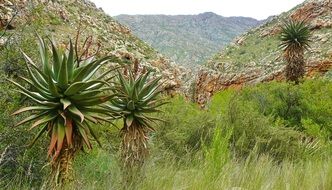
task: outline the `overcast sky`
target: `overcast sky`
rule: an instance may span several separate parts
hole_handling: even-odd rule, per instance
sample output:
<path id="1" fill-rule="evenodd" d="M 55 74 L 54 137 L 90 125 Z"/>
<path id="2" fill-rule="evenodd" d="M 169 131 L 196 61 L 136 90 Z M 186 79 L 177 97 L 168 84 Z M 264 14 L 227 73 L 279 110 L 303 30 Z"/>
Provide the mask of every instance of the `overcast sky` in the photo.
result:
<path id="1" fill-rule="evenodd" d="M 121 14 L 165 14 L 169 15 L 184 14 L 197 14 L 205 12 L 213 12 L 223 16 L 241 16 L 252 17 L 258 19 L 264 19 L 272 15 L 276 15 L 288 10 L 301 3 L 305 0 L 90 0 L 95 3 L 97 7 L 101 7 L 105 12 L 112 16 L 115 16 Z"/>

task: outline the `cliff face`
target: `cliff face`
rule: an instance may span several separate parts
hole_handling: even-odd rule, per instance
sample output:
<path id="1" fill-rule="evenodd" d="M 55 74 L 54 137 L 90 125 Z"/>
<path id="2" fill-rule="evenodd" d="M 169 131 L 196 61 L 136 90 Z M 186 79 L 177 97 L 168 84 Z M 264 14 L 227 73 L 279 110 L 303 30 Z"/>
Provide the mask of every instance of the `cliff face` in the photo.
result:
<path id="1" fill-rule="evenodd" d="M 285 67 L 285 63 L 282 57 L 282 52 L 278 47 L 280 30 L 283 20 L 287 19 L 291 19 L 300 21 L 305 20 L 309 23 L 312 34 L 311 41 L 311 48 L 305 53 L 306 63 L 306 76 L 311 78 L 329 73 L 332 67 L 332 2 L 328 0 L 309 0 L 291 10 L 278 16 L 273 17 L 265 24 L 257 28 L 252 30 L 236 39 L 233 43 L 224 49 L 214 57 L 208 61 L 205 67 L 202 67 L 198 73 L 195 90 L 195 100 L 202 105 L 217 91 L 229 88 L 234 88 L 238 89 L 245 85 L 274 80 L 283 80 L 284 76 L 283 72 Z"/>
<path id="2" fill-rule="evenodd" d="M 134 34 L 150 44 L 159 51 L 179 64 L 192 67 L 194 65 L 201 64 L 205 62 L 220 49 L 225 46 L 237 36 L 260 24 L 261 22 L 252 18 L 242 17 L 224 17 L 211 12 L 207 12 L 196 15 L 176 15 L 172 16 L 168 15 L 121 15 L 114 17 L 120 22 L 128 26 L 132 29 Z"/>
<path id="3" fill-rule="evenodd" d="M 36 32 L 45 37 L 53 37 L 61 43 L 67 41 L 69 37 L 73 38 L 77 36 L 77 32 L 80 31 L 79 35 L 82 45 L 85 38 L 90 37 L 88 44 L 94 47 L 90 53 L 97 52 L 97 56 L 104 55 L 113 54 L 121 57 L 125 57 L 140 62 L 140 68 L 147 67 L 155 69 L 166 80 L 165 89 L 172 90 L 178 90 L 181 85 L 182 77 L 185 77 L 185 71 L 174 63 L 167 59 L 156 51 L 151 47 L 133 35 L 129 29 L 116 21 L 111 17 L 105 14 L 101 9 L 97 9 L 95 5 L 89 1 L 84 0 L 0 0 L 0 63 L 1 71 L 7 74 L 13 74 L 21 72 L 19 66 L 24 61 L 21 57 L 18 50 L 20 48 L 38 60 L 38 55 L 36 41 Z"/>

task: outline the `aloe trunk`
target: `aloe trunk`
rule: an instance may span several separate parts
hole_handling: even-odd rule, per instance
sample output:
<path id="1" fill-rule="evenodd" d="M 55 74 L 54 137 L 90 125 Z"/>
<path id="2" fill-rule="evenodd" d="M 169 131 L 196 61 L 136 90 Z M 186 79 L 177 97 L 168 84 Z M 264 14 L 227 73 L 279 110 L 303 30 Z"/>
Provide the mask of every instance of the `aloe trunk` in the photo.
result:
<path id="1" fill-rule="evenodd" d="M 76 152 L 73 148 L 69 148 L 68 144 L 65 142 L 62 149 L 58 159 L 55 161 L 51 163 L 51 170 L 52 168 L 51 175 L 51 180 L 50 178 L 51 185 L 55 185 L 60 186 L 64 184 L 69 184 L 73 179 L 73 172 L 72 164 L 74 156 Z"/>
<path id="2" fill-rule="evenodd" d="M 133 121 L 133 123 L 129 126 L 127 126 L 126 122 L 124 122 L 124 126 L 121 130 L 122 144 L 121 154 L 123 158 L 125 168 L 126 167 L 130 167 L 141 166 L 148 155 L 149 151 L 148 150 L 148 141 L 147 132 L 145 128 L 135 121 Z"/>
<path id="3" fill-rule="evenodd" d="M 288 81 L 292 81 L 296 83 L 294 84 L 299 84 L 301 78 L 303 78 L 305 73 L 305 67 L 304 54 L 302 49 L 295 51 L 288 51 L 284 53 L 286 54 L 285 56 L 287 63 L 285 71 L 286 71 L 286 78 Z"/>
<path id="4" fill-rule="evenodd" d="M 51 162 L 51 166 L 50 185 L 53 186 L 61 186 L 65 184 L 69 184 L 73 181 L 74 177 L 73 168 L 73 164 L 74 158 L 76 154 L 83 146 L 82 142 L 82 138 L 79 136 L 73 137 L 74 141 L 69 145 L 66 139 L 64 139 L 63 146 L 61 150 L 57 159 Z M 72 133 L 75 134 L 77 133 Z"/>

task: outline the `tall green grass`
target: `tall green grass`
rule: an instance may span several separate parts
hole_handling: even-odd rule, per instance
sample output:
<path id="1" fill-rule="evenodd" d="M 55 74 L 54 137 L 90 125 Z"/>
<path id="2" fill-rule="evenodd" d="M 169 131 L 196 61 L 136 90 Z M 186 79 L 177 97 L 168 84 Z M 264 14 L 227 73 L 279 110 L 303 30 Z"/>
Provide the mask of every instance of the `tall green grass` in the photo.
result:
<path id="1" fill-rule="evenodd" d="M 102 148 L 97 148 L 90 152 L 80 154 L 75 162 L 75 181 L 65 189 L 175 189 L 203 190 L 208 189 L 274 189 L 278 190 L 293 189 L 309 190 L 314 189 L 325 190 L 332 189 L 331 131 L 332 127 L 332 85 L 330 81 L 316 80 L 310 80 L 296 87 L 290 86 L 285 83 L 274 82 L 247 87 L 240 91 L 227 90 L 216 94 L 204 110 L 180 96 L 170 99 L 170 103 L 163 107 L 164 112 L 160 116 L 167 121 L 156 126 L 156 132 L 151 134 L 150 145 L 151 149 L 149 157 L 142 169 L 133 181 L 126 181 L 123 177 L 118 159 L 118 130 L 104 126 L 97 134 L 104 145 Z M 46 159 L 43 155 L 42 145 L 38 146 L 15 164 L 23 168 L 21 175 L 12 175 L 9 165 L 4 164 L 0 165 L 1 172 L 0 184 L 9 189 L 23 189 L 40 188 L 43 183 L 43 178 L 40 174 L 47 175 L 47 171 L 38 164 L 37 159 L 43 163 Z M 30 163 L 35 166 L 30 178 L 26 179 L 26 171 L 24 167 Z M 14 182 L 10 183 L 6 176 L 16 176 Z"/>

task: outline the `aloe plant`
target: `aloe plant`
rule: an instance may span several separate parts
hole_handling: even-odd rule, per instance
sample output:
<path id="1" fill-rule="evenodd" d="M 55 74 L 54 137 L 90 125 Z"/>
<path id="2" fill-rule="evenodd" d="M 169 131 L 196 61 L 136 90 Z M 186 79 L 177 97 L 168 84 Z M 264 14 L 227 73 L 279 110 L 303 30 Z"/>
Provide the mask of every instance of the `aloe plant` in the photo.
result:
<path id="1" fill-rule="evenodd" d="M 151 131 L 155 131 L 152 124 L 158 121 L 164 121 L 160 118 L 151 116 L 152 113 L 160 112 L 159 107 L 166 103 L 157 96 L 162 92 L 160 80 L 162 78 L 158 77 L 151 80 L 149 77 L 151 73 L 150 71 L 137 77 L 129 70 L 127 77 L 120 73 L 118 75 L 118 80 L 119 84 L 115 87 L 116 97 L 111 100 L 111 109 L 115 112 L 120 113 L 123 118 L 123 126 L 121 130 L 122 141 L 121 152 L 125 167 L 131 167 L 140 166 L 144 161 L 148 153 L 148 133 Z"/>
<path id="2" fill-rule="evenodd" d="M 34 104 L 33 106 L 25 107 L 15 112 L 14 115 L 29 111 L 33 113 L 29 116 L 15 125 L 17 126 L 32 122 L 30 129 L 39 128 L 39 132 L 30 145 L 32 145 L 46 132 L 50 137 L 50 142 L 47 155 L 50 157 L 52 171 L 51 176 L 56 184 L 62 184 L 71 180 L 72 162 L 76 152 L 82 149 L 84 145 L 91 150 L 92 146 L 90 136 L 99 142 L 90 124 L 103 121 L 107 122 L 111 122 L 113 114 L 105 106 L 114 95 L 109 93 L 112 88 L 104 78 L 112 71 L 109 70 L 95 78 L 95 75 L 99 69 L 109 61 L 116 62 L 122 61 L 109 56 L 98 59 L 92 57 L 80 62 L 76 58 L 74 48 L 70 40 L 69 45 L 69 50 L 64 51 L 56 47 L 55 43 L 51 41 L 51 46 L 52 58 L 50 58 L 47 45 L 44 40 L 39 37 L 39 45 L 41 68 L 27 55 L 23 51 L 22 53 L 26 61 L 26 66 L 29 76 L 28 78 L 19 77 L 25 82 L 31 86 L 33 90 L 29 90 L 17 82 L 10 80 L 19 90 L 18 91 L 29 98 Z"/>
<path id="3" fill-rule="evenodd" d="M 311 34 L 310 33 L 309 27 L 304 21 L 300 22 L 294 21 L 290 21 L 286 22 L 282 28 L 281 37 L 281 42 L 280 46 L 284 52 L 284 58 L 287 63 L 285 76 L 287 81 L 295 82 L 297 85 L 302 77 L 303 78 L 305 71 L 304 51 L 309 48 L 309 44 L 310 40 L 309 39 Z"/>

